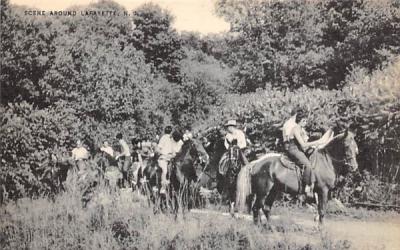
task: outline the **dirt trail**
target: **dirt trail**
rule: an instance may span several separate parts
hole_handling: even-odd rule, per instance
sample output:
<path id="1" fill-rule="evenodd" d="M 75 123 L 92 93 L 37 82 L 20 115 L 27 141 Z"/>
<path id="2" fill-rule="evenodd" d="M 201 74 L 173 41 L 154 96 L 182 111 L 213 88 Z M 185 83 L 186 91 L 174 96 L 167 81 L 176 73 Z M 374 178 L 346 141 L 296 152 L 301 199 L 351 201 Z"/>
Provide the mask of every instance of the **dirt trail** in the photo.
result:
<path id="1" fill-rule="evenodd" d="M 377 249 L 400 250 L 400 216 L 390 221 L 381 222 L 375 221 L 365 221 L 343 218 L 339 220 L 337 219 L 327 219 L 323 228 L 327 232 L 336 239 L 350 240 L 354 249 Z M 317 227 L 315 222 L 311 220 L 301 219 L 294 219 L 296 223 L 306 227 Z"/>
<path id="2" fill-rule="evenodd" d="M 336 240 L 348 240 L 351 244 L 351 249 L 374 249 L 400 250 L 400 216 L 383 222 L 378 221 L 366 220 L 362 221 L 344 217 L 336 218 L 327 218 L 323 227 L 319 227 L 318 223 L 314 222 L 311 214 L 297 214 L 290 217 L 295 223 L 304 228 L 307 233 L 295 232 L 289 234 L 293 235 L 300 242 L 305 238 L 310 237 L 309 239 L 313 237 L 318 238 L 320 232 L 326 232 L 331 237 Z M 194 210 L 193 213 L 202 214 L 219 214 L 222 216 L 230 216 L 228 213 L 219 213 L 215 211 L 207 210 Z M 247 215 L 238 215 L 239 219 L 252 220 L 251 216 Z M 272 221 L 281 219 L 283 216 L 272 216 Z"/>

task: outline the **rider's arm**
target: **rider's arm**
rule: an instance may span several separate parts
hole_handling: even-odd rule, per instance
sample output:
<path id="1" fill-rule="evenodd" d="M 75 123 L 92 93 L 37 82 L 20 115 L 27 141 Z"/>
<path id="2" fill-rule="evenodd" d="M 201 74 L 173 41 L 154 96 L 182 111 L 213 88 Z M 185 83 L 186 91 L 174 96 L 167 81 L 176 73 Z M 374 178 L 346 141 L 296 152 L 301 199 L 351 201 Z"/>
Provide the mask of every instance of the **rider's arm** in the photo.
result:
<path id="1" fill-rule="evenodd" d="M 240 131 L 240 133 L 238 137 L 238 146 L 242 149 L 247 147 L 247 143 L 246 138 L 244 132 Z"/>
<path id="2" fill-rule="evenodd" d="M 123 141 L 120 141 L 120 144 L 122 148 L 121 156 L 130 156 L 130 150 L 128 145 L 125 141 L 121 140 Z"/>
<path id="3" fill-rule="evenodd" d="M 306 142 L 301 134 L 301 127 L 297 126 L 294 129 L 293 127 L 294 136 L 302 148 L 305 149 L 311 147 L 320 145 L 319 140 L 311 142 Z"/>
<path id="4" fill-rule="evenodd" d="M 141 157 L 141 152 L 138 152 L 138 161 L 141 165 L 143 163 L 142 156 Z"/>

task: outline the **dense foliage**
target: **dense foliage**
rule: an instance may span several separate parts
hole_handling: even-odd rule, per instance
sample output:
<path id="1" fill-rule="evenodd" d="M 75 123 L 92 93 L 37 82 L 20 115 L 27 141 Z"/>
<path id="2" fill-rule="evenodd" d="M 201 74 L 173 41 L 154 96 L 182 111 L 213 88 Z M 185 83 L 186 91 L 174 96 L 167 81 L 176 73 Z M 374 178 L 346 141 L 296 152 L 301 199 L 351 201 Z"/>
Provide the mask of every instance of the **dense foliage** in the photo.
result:
<path id="1" fill-rule="evenodd" d="M 400 148 L 398 137 L 400 133 L 400 85 L 398 81 L 400 77 L 400 60 L 392 65 L 384 70 L 378 70 L 368 77 L 364 70 L 354 70 L 347 80 L 347 86 L 341 90 L 330 91 L 328 90 L 312 89 L 304 87 L 293 92 L 269 89 L 243 95 L 231 94 L 225 97 L 227 101 L 223 107 L 213 110 L 213 113 L 204 124 L 218 126 L 228 119 L 235 117 L 243 124 L 248 136 L 253 143 L 260 144 L 267 151 L 281 150 L 279 141 L 282 133 L 281 128 L 284 121 L 290 117 L 290 111 L 297 107 L 302 107 L 309 112 L 307 131 L 321 133 L 332 127 L 337 133 L 346 128 L 352 129 L 357 135 L 356 139 L 360 149 L 359 161 L 361 169 L 366 169 L 374 172 L 389 181 L 400 180 L 398 163 Z"/>
<path id="2" fill-rule="evenodd" d="M 230 51 L 222 58 L 235 69 L 233 76 L 233 86 L 238 93 L 252 92 L 259 88 L 275 87 L 295 89 L 305 85 L 313 88 L 334 89 L 340 89 L 343 85 L 350 68 L 354 66 L 360 66 L 370 70 L 375 69 L 393 55 L 399 54 L 400 46 L 400 12 L 397 1 L 366 1 L 353 0 L 335 1 L 270 1 L 254 0 L 248 1 L 226 0 L 220 0 L 216 2 L 217 13 L 231 23 L 232 31 L 237 35 L 227 41 Z"/>
<path id="3" fill-rule="evenodd" d="M 377 5 L 372 1 L 248 1 L 218 0 L 215 11 L 231 23 L 232 31 L 223 34 L 202 36 L 188 32 L 178 33 L 173 27 L 173 15 L 153 4 L 146 4 L 133 11 L 133 16 L 28 16 L 23 14 L 23 8 L 1 1 L 1 114 L 1 149 L 0 190 L 6 191 L 10 198 L 42 193 L 48 189 L 42 177 L 50 167 L 61 168 L 54 162 L 65 161 L 78 138 L 82 139 L 94 156 L 103 140 L 115 141 L 115 135 L 121 131 L 128 142 L 134 137 L 149 136 L 154 139 L 168 123 L 181 128 L 189 125 L 198 130 L 222 124 L 227 118 L 237 118 L 244 126 L 249 139 L 269 150 L 279 150 L 280 127 L 294 106 L 304 106 L 310 111 L 309 131 L 321 132 L 328 127 L 339 129 L 350 123 L 355 128 L 360 149 L 360 165 L 388 181 L 399 180 L 399 83 L 399 41 L 400 6 L 389 0 Z M 76 9 L 127 11 L 123 7 L 112 1 L 103 0 Z"/>

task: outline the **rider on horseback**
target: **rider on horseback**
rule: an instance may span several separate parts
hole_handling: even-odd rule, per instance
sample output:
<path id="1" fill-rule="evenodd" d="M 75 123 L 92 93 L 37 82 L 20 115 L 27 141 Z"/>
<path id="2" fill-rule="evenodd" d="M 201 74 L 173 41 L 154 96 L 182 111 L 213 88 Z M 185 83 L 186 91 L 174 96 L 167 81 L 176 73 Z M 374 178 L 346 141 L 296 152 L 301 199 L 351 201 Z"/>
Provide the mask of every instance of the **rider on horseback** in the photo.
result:
<path id="1" fill-rule="evenodd" d="M 118 160 L 120 157 L 123 161 L 122 172 L 123 177 L 122 182 L 122 186 L 125 187 L 125 183 L 128 182 L 128 175 L 129 169 L 131 165 L 131 153 L 129 147 L 127 143 L 123 138 L 123 137 L 121 133 L 118 133 L 116 137 L 118 140 L 119 144 L 121 148 L 121 153 L 120 153 L 116 156 L 116 160 Z"/>
<path id="2" fill-rule="evenodd" d="M 100 152 L 101 151 L 107 154 L 107 156 L 112 157 L 114 157 L 114 151 L 112 147 L 111 147 L 107 141 L 104 141 L 102 147 L 100 148 Z"/>
<path id="3" fill-rule="evenodd" d="M 160 193 L 165 193 L 166 187 L 169 183 L 167 179 L 168 163 L 169 165 L 170 160 L 174 157 L 177 152 L 179 152 L 182 145 L 181 137 L 180 133 L 176 131 L 171 135 L 172 129 L 170 126 L 167 126 L 164 131 L 165 133 L 161 138 L 157 146 L 157 150 L 159 154 L 158 163 L 159 167 L 162 169 L 161 180 L 162 187 L 161 188 Z"/>
<path id="4" fill-rule="evenodd" d="M 83 146 L 83 142 L 79 139 L 78 138 L 76 145 L 76 146 L 72 151 L 72 157 L 76 164 L 78 171 L 83 171 L 85 166 L 85 161 L 88 160 L 89 156 L 89 153 L 87 149 Z"/>
<path id="5" fill-rule="evenodd" d="M 247 147 L 247 144 L 244 132 L 237 128 L 237 125 L 236 120 L 229 120 L 225 126 L 226 126 L 227 132 L 224 143 L 226 149 L 228 150 L 232 144 L 233 140 L 237 140 L 237 145 L 240 149 L 243 155 L 244 164 L 247 165 L 248 161 L 244 154 L 243 150 Z"/>
<path id="6" fill-rule="evenodd" d="M 307 115 L 305 111 L 301 109 L 297 109 L 291 112 L 291 118 L 287 121 L 285 123 L 283 127 L 283 134 L 284 146 L 285 150 L 290 158 L 298 165 L 304 170 L 303 178 L 305 183 L 304 192 L 307 196 L 312 197 L 313 195 L 312 191 L 313 189 L 312 172 L 312 168 L 311 163 L 306 154 L 311 148 L 317 146 L 322 145 L 321 141 L 319 140 L 311 142 L 308 142 L 309 137 L 308 137 L 304 128 L 307 123 Z"/>

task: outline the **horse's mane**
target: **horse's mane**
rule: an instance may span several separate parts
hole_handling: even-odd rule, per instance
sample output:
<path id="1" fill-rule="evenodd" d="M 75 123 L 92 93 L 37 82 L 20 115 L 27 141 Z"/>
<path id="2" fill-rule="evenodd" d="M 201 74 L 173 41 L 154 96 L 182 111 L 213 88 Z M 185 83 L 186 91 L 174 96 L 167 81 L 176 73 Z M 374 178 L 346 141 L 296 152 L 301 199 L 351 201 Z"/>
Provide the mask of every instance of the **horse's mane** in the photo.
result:
<path id="1" fill-rule="evenodd" d="M 330 149 L 331 148 L 337 145 L 337 143 L 341 142 L 345 137 L 346 134 L 344 133 L 340 133 L 342 134 L 339 134 L 333 137 L 333 138 L 324 148 Z"/>

